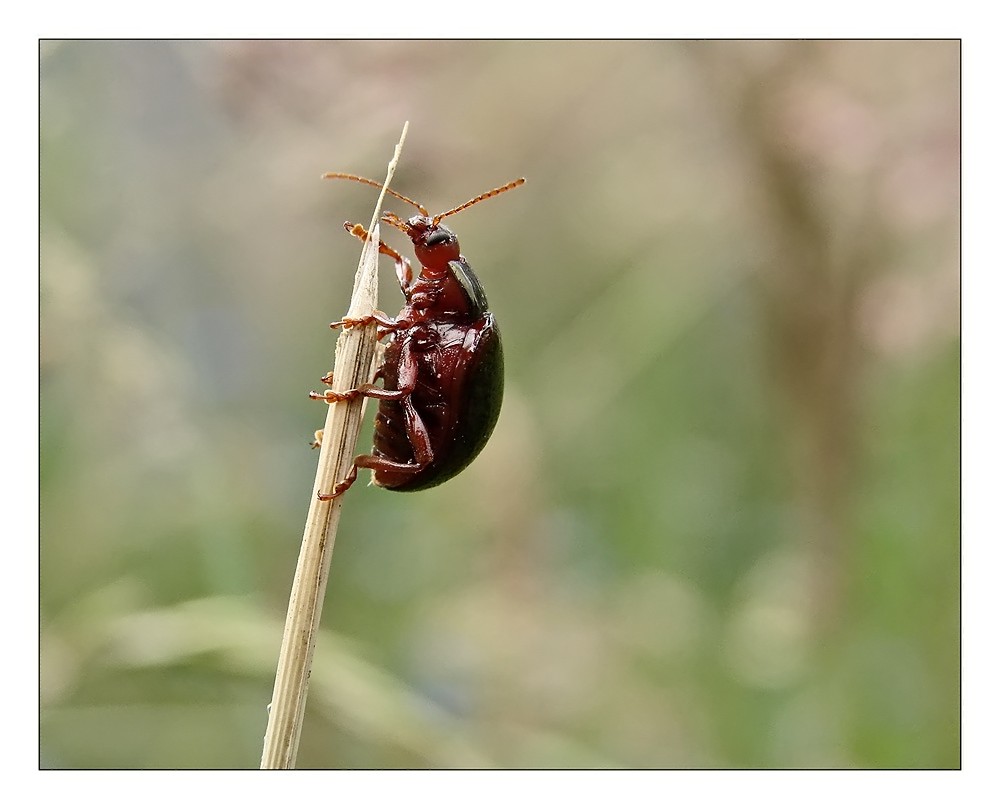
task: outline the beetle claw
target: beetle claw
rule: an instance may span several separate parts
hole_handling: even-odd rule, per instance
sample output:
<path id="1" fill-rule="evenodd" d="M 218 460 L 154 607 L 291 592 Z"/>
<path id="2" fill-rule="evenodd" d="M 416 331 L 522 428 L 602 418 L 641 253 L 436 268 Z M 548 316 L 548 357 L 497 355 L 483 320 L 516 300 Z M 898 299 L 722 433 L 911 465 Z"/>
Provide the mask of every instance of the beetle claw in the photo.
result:
<path id="1" fill-rule="evenodd" d="M 345 317 L 344 319 L 330 323 L 330 329 L 336 329 L 342 327 L 349 328 L 347 329 L 366 325 L 372 321 L 373 317 L 359 318 L 349 318 Z"/>
<path id="2" fill-rule="evenodd" d="M 356 480 L 358 473 L 358 468 L 356 464 L 353 464 L 344 479 L 336 485 L 331 493 L 327 493 L 317 492 L 317 499 L 324 501 L 329 501 L 339 496 L 352 486 Z"/>
<path id="3" fill-rule="evenodd" d="M 381 310 L 376 310 L 370 315 L 359 318 L 346 317 L 340 320 L 330 323 L 330 328 L 334 329 L 344 327 L 349 329 L 364 326 L 374 322 L 378 325 L 379 337 L 385 336 L 385 334 L 393 332 L 400 328 L 400 324 Z"/>
<path id="4" fill-rule="evenodd" d="M 323 400 L 330 404 L 346 401 L 350 401 L 360 395 L 360 390 L 354 389 L 341 393 L 329 390 L 323 392 L 309 391 L 309 398 L 316 400 Z"/>

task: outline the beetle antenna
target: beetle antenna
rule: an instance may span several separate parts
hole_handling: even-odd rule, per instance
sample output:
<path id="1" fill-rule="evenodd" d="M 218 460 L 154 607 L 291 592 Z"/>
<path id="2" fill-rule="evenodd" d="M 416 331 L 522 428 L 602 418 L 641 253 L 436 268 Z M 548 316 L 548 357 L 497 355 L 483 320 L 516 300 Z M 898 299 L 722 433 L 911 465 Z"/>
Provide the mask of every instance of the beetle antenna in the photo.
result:
<path id="1" fill-rule="evenodd" d="M 450 210 L 435 216 L 432 221 L 435 226 L 444 218 L 461 211 L 475 204 L 522 185 L 526 179 L 522 177 L 480 195 Z"/>
<path id="2" fill-rule="evenodd" d="M 384 184 L 353 174 L 334 172 L 330 172 L 323 175 L 323 179 L 347 179 L 370 185 L 381 190 Z M 430 217 L 428 211 L 421 205 L 415 201 L 387 187 L 384 191 L 400 200 L 412 205 L 418 209 L 422 215 Z"/>

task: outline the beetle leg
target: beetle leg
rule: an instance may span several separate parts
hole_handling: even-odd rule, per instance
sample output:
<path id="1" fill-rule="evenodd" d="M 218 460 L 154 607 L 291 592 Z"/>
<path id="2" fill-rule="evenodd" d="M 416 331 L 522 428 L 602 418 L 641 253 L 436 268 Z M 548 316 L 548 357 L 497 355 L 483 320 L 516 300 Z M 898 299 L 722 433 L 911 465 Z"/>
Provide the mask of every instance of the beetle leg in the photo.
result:
<path id="1" fill-rule="evenodd" d="M 336 402 L 362 395 L 375 399 L 399 401 L 403 407 L 407 436 L 413 452 L 414 460 L 409 462 L 393 461 L 382 456 L 365 454 L 357 456 L 347 476 L 329 493 L 317 493 L 318 498 L 322 500 L 332 499 L 347 490 L 354 483 L 359 468 L 367 468 L 376 472 L 416 472 L 428 466 L 434 459 L 429 432 L 412 402 L 412 393 L 415 388 L 419 367 L 416 357 L 409 347 L 405 346 L 401 355 L 399 370 L 399 390 L 387 390 L 368 384 L 361 385 L 355 390 L 340 394 L 331 391 L 325 394 L 309 394 L 314 398 Z"/>
<path id="2" fill-rule="evenodd" d="M 363 241 L 367 241 L 370 235 L 365 227 L 360 224 L 353 224 L 349 222 L 344 222 L 344 227 L 347 232 Z M 378 245 L 379 253 L 389 256 L 396 262 L 407 261 L 399 253 L 380 240 Z"/>
<path id="3" fill-rule="evenodd" d="M 370 315 L 359 318 L 345 318 L 341 320 L 330 323 L 330 328 L 335 329 L 341 327 L 353 328 L 366 325 L 374 321 L 379 325 L 379 340 L 387 334 L 398 330 L 399 326 L 396 320 L 392 318 L 382 311 L 376 310 Z"/>
<path id="4" fill-rule="evenodd" d="M 322 501 L 332 500 L 350 488 L 356 480 L 358 472 L 358 465 L 353 463 L 344 479 L 335 486 L 333 492 L 327 493 L 317 492 L 317 498 Z"/>
<path id="5" fill-rule="evenodd" d="M 411 265 L 407 259 L 380 240 L 379 245 L 379 252 L 392 258 L 395 264 L 397 278 L 404 295 L 408 292 L 414 281 Z M 368 239 L 369 233 L 362 225 L 345 222 L 343 227 L 350 233 L 363 241 Z"/>
<path id="6" fill-rule="evenodd" d="M 350 401 L 360 396 L 366 396 L 371 398 L 397 400 L 401 398 L 402 391 L 386 391 L 370 383 L 363 383 L 356 388 L 341 393 L 330 390 L 320 392 L 310 391 L 309 398 L 324 401 L 330 404 L 346 401 Z M 328 382 L 329 374 L 322 379 Z"/>
<path id="7" fill-rule="evenodd" d="M 310 391 L 309 398 L 316 400 L 322 400 L 328 403 L 334 403 L 353 400 L 359 396 L 363 396 L 378 400 L 400 401 L 405 402 L 412 392 L 412 388 L 399 390 L 387 390 L 370 383 L 364 383 L 355 388 L 342 393 L 329 390 L 321 392 Z M 326 377 L 322 381 L 327 381 Z"/>
<path id="8" fill-rule="evenodd" d="M 410 468 L 422 468 L 427 466 L 432 462 L 434 457 L 429 434 L 426 426 L 414 407 L 411 398 L 407 398 L 403 403 L 407 429 L 407 434 L 414 454 L 415 464 L 406 465 Z"/>
<path id="9" fill-rule="evenodd" d="M 356 480 L 359 468 L 367 468 L 377 472 L 406 472 L 413 473 L 425 468 L 432 462 L 433 458 L 429 434 L 422 420 L 413 407 L 408 395 L 403 401 L 407 425 L 407 434 L 414 452 L 414 462 L 396 462 L 380 456 L 367 454 L 357 456 L 344 480 L 337 484 L 331 493 L 317 493 L 319 500 L 331 500 L 346 491 Z"/>
<path id="10" fill-rule="evenodd" d="M 376 398 L 399 401 L 403 409 L 407 435 L 413 454 L 414 462 L 402 462 L 392 461 L 380 456 L 362 455 L 355 459 L 355 464 L 360 467 L 369 468 L 378 471 L 413 471 L 421 469 L 429 465 L 434 457 L 429 433 L 427 428 L 412 402 L 412 393 L 416 386 L 419 367 L 416 356 L 409 346 L 405 345 L 401 354 L 398 376 L 400 390 L 392 391 L 376 388 L 377 394 L 370 390 L 367 394 Z"/>
<path id="11" fill-rule="evenodd" d="M 354 389 L 343 393 L 339 393 L 331 390 L 327 390 L 322 392 L 310 391 L 309 398 L 316 400 L 321 400 L 331 404 L 344 401 L 349 401 L 357 397 L 360 393 L 360 389 Z"/>
<path id="12" fill-rule="evenodd" d="M 405 395 L 398 397 L 403 407 L 407 434 L 417 466 L 408 465 L 408 468 L 421 468 L 430 464 L 433 459 L 430 437 L 425 424 L 413 405 L 412 394 L 417 384 L 419 365 L 416 355 L 407 341 L 401 351 L 398 377 L 400 392 Z"/>
<path id="13" fill-rule="evenodd" d="M 404 295 L 408 293 L 414 282 L 412 267 L 406 258 L 380 240 L 379 245 L 379 252 L 392 258 L 394 262 L 397 278 Z M 346 230 L 363 241 L 368 239 L 368 232 L 362 225 L 345 222 L 344 225 Z"/>
<path id="14" fill-rule="evenodd" d="M 408 296 L 414 283 L 412 267 L 407 259 L 397 254 L 398 258 L 395 262 L 395 270 L 399 284 L 404 296 Z"/>
<path id="15" fill-rule="evenodd" d="M 409 393 L 402 400 L 406 424 L 407 436 L 410 442 L 414 457 L 414 461 L 404 462 L 394 461 L 378 455 L 365 454 L 356 457 L 352 468 L 354 477 L 348 483 L 346 479 L 334 489 L 333 496 L 345 490 L 356 477 L 358 468 L 365 468 L 373 470 L 377 476 L 379 472 L 390 473 L 394 472 L 415 473 L 427 467 L 434 459 L 429 433 L 423 421 L 413 406 Z"/>
<path id="16" fill-rule="evenodd" d="M 400 462 L 392 461 L 381 456 L 369 455 L 360 455 L 354 460 L 357 467 L 370 469 L 377 473 L 381 471 L 384 472 L 415 472 L 425 468 L 430 462 L 424 463 L 419 461 L 405 462 Z"/>

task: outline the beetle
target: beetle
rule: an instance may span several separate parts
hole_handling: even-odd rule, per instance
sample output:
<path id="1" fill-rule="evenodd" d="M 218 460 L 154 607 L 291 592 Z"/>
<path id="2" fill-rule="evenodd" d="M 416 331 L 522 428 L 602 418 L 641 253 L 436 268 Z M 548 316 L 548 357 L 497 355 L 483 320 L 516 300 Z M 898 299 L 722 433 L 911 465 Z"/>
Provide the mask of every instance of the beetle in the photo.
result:
<path id="1" fill-rule="evenodd" d="M 345 478 L 329 493 L 318 493 L 319 499 L 329 500 L 345 492 L 356 480 L 359 468 L 371 468 L 375 485 L 394 491 L 416 491 L 434 487 L 452 478 L 468 466 L 485 446 L 497 422 L 503 397 L 503 353 L 500 334 L 481 282 L 461 252 L 456 234 L 441 223 L 443 219 L 525 183 L 522 177 L 432 217 L 423 205 L 388 188 L 386 192 L 420 211 L 406 221 L 387 211 L 380 219 L 409 236 L 422 270 L 415 278 L 409 260 L 380 240 L 379 252 L 392 258 L 405 304 L 395 320 L 378 311 L 366 318 L 341 320 L 330 324 L 332 328 L 361 326 L 376 321 L 380 339 L 390 335 L 383 361 L 374 378 L 383 380 L 383 388 L 368 382 L 349 392 L 310 392 L 310 397 L 330 403 L 366 396 L 380 401 L 375 421 L 373 453 L 357 455 Z M 382 184 L 354 174 L 328 173 L 325 178 L 353 180 L 381 189 Z M 345 229 L 363 241 L 370 237 L 363 225 L 344 222 Z M 330 384 L 330 374 L 322 380 Z"/>

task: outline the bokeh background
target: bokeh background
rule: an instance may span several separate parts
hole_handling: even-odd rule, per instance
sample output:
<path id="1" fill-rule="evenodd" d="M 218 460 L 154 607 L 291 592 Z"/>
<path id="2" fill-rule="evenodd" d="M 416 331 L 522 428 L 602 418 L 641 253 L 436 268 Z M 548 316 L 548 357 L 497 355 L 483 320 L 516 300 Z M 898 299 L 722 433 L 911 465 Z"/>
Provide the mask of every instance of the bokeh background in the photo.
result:
<path id="1" fill-rule="evenodd" d="M 41 43 L 41 766 L 56 768 L 233 768 L 258 766 L 281 629 L 317 460 L 308 444 L 325 413 L 305 396 L 330 366 L 335 335 L 325 325 L 345 312 L 359 248 L 340 223 L 369 220 L 374 189 L 319 178 L 330 169 L 381 177 L 405 120 L 411 127 L 394 187 L 438 212 L 522 174 L 528 184 L 449 220 L 485 286 L 504 333 L 508 369 L 503 414 L 489 447 L 463 475 L 434 490 L 406 496 L 357 485 L 344 503 L 298 765 L 321 768 L 951 768 L 959 765 L 959 46 L 957 42 L 52 41 Z M 382 308 L 393 313 L 402 301 L 384 260 Z M 370 407 L 360 449 L 370 444 Z"/>

